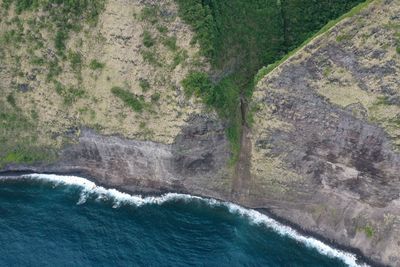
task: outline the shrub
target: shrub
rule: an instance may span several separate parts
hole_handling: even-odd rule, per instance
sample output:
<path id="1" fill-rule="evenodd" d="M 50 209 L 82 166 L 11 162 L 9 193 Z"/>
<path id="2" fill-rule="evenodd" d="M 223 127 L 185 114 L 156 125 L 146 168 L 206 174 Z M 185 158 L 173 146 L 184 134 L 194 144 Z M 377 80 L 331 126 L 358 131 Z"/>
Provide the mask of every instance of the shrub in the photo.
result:
<path id="1" fill-rule="evenodd" d="M 143 111 L 144 105 L 144 101 L 133 94 L 127 90 L 120 87 L 113 87 L 111 90 L 111 91 L 114 95 L 115 96 L 122 100 L 125 104 L 126 105 L 131 108 L 135 111 L 140 113 L 141 112 Z"/>
<path id="2" fill-rule="evenodd" d="M 63 101 L 65 105 L 70 105 L 77 101 L 78 99 L 83 97 L 85 95 L 85 91 L 83 89 L 79 88 L 72 87 L 67 87 L 60 83 L 61 82 L 56 81 L 55 84 L 55 89 L 58 95 L 61 95 L 59 96 L 63 97 Z"/>
<path id="3" fill-rule="evenodd" d="M 6 99 L 9 104 L 13 107 L 15 108 L 16 106 L 16 101 L 14 96 L 11 92 L 10 94 L 8 94 Z"/>
<path id="4" fill-rule="evenodd" d="M 177 47 L 177 43 L 176 45 L 177 40 L 175 36 L 170 36 L 172 37 L 167 37 L 163 40 L 163 44 L 172 51 L 176 51 Z"/>
<path id="5" fill-rule="evenodd" d="M 184 89 L 186 95 L 191 96 L 194 94 L 197 96 L 201 96 L 201 95 L 205 96 L 209 94 L 212 90 L 213 86 L 207 74 L 203 72 L 199 72 L 195 71 L 197 72 L 192 72 L 188 74 L 186 78 L 182 81 L 182 85 Z"/>
<path id="6" fill-rule="evenodd" d="M 151 23 L 151 24 L 155 24 L 158 20 L 158 7 L 154 6 L 147 6 L 143 8 L 141 12 L 140 17 L 143 20 L 145 20 Z"/>
<path id="7" fill-rule="evenodd" d="M 339 35 L 336 37 L 336 41 L 339 42 L 341 42 L 346 41 L 351 39 L 351 36 L 347 34 L 342 34 L 344 35 Z"/>
<path id="8" fill-rule="evenodd" d="M 157 28 L 157 30 L 161 33 L 166 33 L 168 30 L 168 28 L 162 25 L 158 25 Z"/>
<path id="9" fill-rule="evenodd" d="M 62 72 L 62 68 L 58 65 L 58 61 L 57 58 L 49 62 L 48 63 L 48 68 L 47 81 L 49 81 L 53 80 L 53 78 L 57 77 Z"/>
<path id="10" fill-rule="evenodd" d="M 141 88 L 143 92 L 147 92 L 150 88 L 150 83 L 145 79 L 140 79 L 139 81 L 139 85 Z"/>
<path id="11" fill-rule="evenodd" d="M 175 69 L 176 67 L 177 66 L 187 59 L 188 57 L 187 51 L 183 49 L 182 49 L 178 51 L 174 54 L 172 65 L 172 69 Z"/>
<path id="12" fill-rule="evenodd" d="M 90 62 L 89 67 L 90 69 L 94 70 L 103 69 L 105 66 L 105 64 L 98 61 L 99 60 L 94 59 Z"/>
<path id="13" fill-rule="evenodd" d="M 369 224 L 365 226 L 363 230 L 364 230 L 365 235 L 369 238 L 372 238 L 374 234 L 374 228 L 370 225 Z"/>
<path id="14" fill-rule="evenodd" d="M 71 64 L 71 68 L 76 72 L 80 72 L 81 71 L 82 57 L 80 53 L 78 52 L 69 51 L 68 56 L 68 58 Z"/>
<path id="15" fill-rule="evenodd" d="M 151 95 L 151 100 L 154 104 L 155 103 L 159 101 L 161 96 L 160 97 L 160 93 L 157 92 Z"/>
<path id="16" fill-rule="evenodd" d="M 61 55 L 63 54 L 66 47 L 65 44 L 65 42 L 68 38 L 68 32 L 63 29 L 59 29 L 61 30 L 58 30 L 55 36 L 54 44 L 58 54 Z"/>
<path id="17" fill-rule="evenodd" d="M 149 47 L 153 46 L 155 43 L 155 42 L 150 33 L 151 32 L 145 31 L 143 33 L 143 42 L 144 46 Z"/>
<path id="18" fill-rule="evenodd" d="M 39 57 L 33 54 L 32 54 L 31 58 L 30 63 L 34 65 L 40 65 L 38 66 L 44 65 L 45 61 L 44 58 Z"/>
<path id="19" fill-rule="evenodd" d="M 154 66 L 161 67 L 162 65 L 158 60 L 158 56 L 155 51 L 151 51 L 147 50 L 146 51 L 142 51 L 142 53 L 141 53 L 144 60 L 145 61 Z"/>

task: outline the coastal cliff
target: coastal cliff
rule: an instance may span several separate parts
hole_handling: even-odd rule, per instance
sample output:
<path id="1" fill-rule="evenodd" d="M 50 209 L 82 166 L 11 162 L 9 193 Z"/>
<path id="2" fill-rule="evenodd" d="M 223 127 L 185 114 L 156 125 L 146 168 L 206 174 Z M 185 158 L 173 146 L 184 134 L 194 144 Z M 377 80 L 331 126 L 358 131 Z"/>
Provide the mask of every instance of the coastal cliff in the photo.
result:
<path id="1" fill-rule="evenodd" d="M 238 60 L 233 60 L 213 70 L 199 45 L 191 42 L 195 32 L 178 17 L 178 5 L 172 1 L 130 1 L 120 0 L 105 2 L 95 24 L 71 32 L 64 51 L 60 52 L 49 36 L 48 26 L 37 26 L 36 37 L 44 44 L 33 47 L 28 35 L 36 26 L 46 22 L 46 10 L 32 22 L 33 15 L 26 10 L 17 16 L 18 11 L 11 5 L 8 18 L 2 19 L 2 65 L 0 70 L 2 141 L 0 165 L 3 171 L 21 171 L 82 174 L 105 186 L 119 188 L 126 191 L 148 193 L 181 192 L 231 201 L 250 208 L 266 209 L 274 215 L 306 231 L 345 247 L 356 249 L 373 263 L 400 267 L 400 155 L 399 150 L 400 138 L 400 52 L 400 4 L 398 0 L 374 1 L 356 15 L 344 19 L 325 33 L 315 38 L 258 81 L 250 99 L 240 101 L 241 117 L 240 151 L 235 156 L 231 139 L 225 134 L 230 122 L 194 96 L 185 96 L 182 80 L 192 70 L 212 72 L 215 80 L 234 70 Z M 24 41 L 19 41 L 20 50 L 15 50 L 13 41 L 4 40 L 4 35 L 13 38 L 20 27 Z M 55 60 L 61 71 L 56 74 L 47 72 Z"/>

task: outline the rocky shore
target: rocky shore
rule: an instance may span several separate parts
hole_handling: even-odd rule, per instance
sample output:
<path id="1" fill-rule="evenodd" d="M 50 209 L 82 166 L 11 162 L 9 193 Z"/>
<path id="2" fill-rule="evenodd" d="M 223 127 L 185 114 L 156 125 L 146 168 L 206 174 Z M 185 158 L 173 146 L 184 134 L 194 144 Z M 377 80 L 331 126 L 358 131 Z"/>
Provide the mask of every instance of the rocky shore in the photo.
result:
<path id="1" fill-rule="evenodd" d="M 330 192 L 317 184 L 308 192 L 304 190 L 304 183 L 316 182 L 314 178 L 309 181 L 305 180 L 297 186 L 304 192 L 301 197 L 289 194 L 285 199 L 274 199 L 273 190 L 277 187 L 269 188 L 262 185 L 256 189 L 256 178 L 249 178 L 249 187 L 237 187 L 232 169 L 229 165 L 229 145 L 225 137 L 223 125 L 212 115 L 197 115 L 189 120 L 187 125 L 172 145 L 143 141 L 135 141 L 117 136 L 103 136 L 84 128 L 77 144 L 67 147 L 61 152 L 59 160 L 49 165 L 26 166 L 10 165 L 2 173 L 19 171 L 82 175 L 103 186 L 115 188 L 129 193 L 158 194 L 169 192 L 177 192 L 214 198 L 239 204 L 249 208 L 255 208 L 293 227 L 306 234 L 320 238 L 331 245 L 356 253 L 373 266 L 398 266 L 398 260 L 394 255 L 398 251 L 397 234 L 399 230 L 398 218 L 399 214 L 398 204 L 394 201 L 388 205 L 374 206 L 361 199 L 352 198 L 337 189 L 335 193 Z M 374 229 L 373 237 L 368 237 L 364 229 L 357 229 L 363 223 L 362 218 Z M 319 216 L 315 216 L 315 205 L 327 205 L 331 208 L 327 210 L 318 210 Z M 392 219 L 388 221 L 388 213 Z"/>

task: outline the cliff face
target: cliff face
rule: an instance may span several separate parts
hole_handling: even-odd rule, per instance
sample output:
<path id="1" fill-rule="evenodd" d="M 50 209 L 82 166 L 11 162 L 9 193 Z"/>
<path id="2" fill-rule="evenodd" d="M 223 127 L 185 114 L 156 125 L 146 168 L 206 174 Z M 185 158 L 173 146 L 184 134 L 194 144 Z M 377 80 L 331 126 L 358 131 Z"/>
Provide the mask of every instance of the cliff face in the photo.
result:
<path id="1" fill-rule="evenodd" d="M 400 155 L 397 151 L 400 108 L 398 101 L 400 94 L 400 55 L 396 51 L 400 21 L 400 6 L 398 1 L 381 1 L 375 3 L 355 17 L 345 20 L 325 35 L 315 40 L 262 80 L 258 85 L 254 100 L 257 109 L 252 134 L 252 177 L 253 191 L 248 198 L 259 205 L 272 205 L 274 212 L 309 229 L 347 245 L 359 248 L 373 259 L 396 266 L 400 265 L 400 244 Z"/>
<path id="2" fill-rule="evenodd" d="M 2 140 L 7 141 L 0 151 L 2 169 L 11 171 L 26 170 L 41 172 L 77 172 L 91 177 L 104 185 L 129 191 L 154 193 L 176 191 L 233 201 L 248 207 L 263 208 L 307 230 L 332 240 L 339 244 L 359 249 L 366 256 L 381 263 L 400 267 L 400 162 L 399 145 L 400 54 L 395 50 L 400 44 L 400 4 L 398 0 L 376 1 L 358 15 L 343 21 L 327 33 L 313 41 L 260 81 L 256 87 L 250 108 L 253 112 L 254 121 L 250 128 L 244 126 L 238 163 L 233 165 L 223 122 L 194 98 L 186 99 L 179 83 L 190 68 L 208 69 L 197 52 L 199 47 L 190 45 L 192 32 L 176 15 L 176 6 L 170 1 L 159 1 L 155 10 L 153 1 L 129 1 L 119 0 L 106 3 L 97 25 L 91 28 L 80 48 L 78 38 L 72 37 L 67 46 L 71 51 L 82 51 L 82 78 L 76 77 L 70 62 L 62 63 L 64 71 L 54 82 L 46 83 L 46 66 L 33 67 L 29 52 L 19 55 L 23 75 L 13 75 L 12 68 L 15 57 L 4 55 L 4 65 L 0 68 Z M 33 145 L 49 147 L 58 154 L 52 162 L 20 163 L 13 150 L 28 145 L 30 140 L 36 140 Z M 144 103 L 141 113 L 127 105 L 112 92 L 111 87 L 122 87 Z M 86 96 L 65 104 L 66 91 L 60 95 L 55 87 L 58 82 L 72 87 L 83 86 Z M 9 123 L 12 118 L 33 121 L 21 128 Z M 103 64 L 102 68 L 90 68 L 92 58 Z M 51 48 L 51 40 L 46 38 L 45 29 L 40 29 L 41 35 Z M 12 141 L 12 132 L 25 133 Z M 164 40 L 176 36 L 175 46 Z M 8 46 L 1 45 L 3 50 L 15 51 Z M 35 53 L 53 53 L 38 49 Z M 187 55 L 175 62 L 181 53 Z M 156 12 L 157 21 L 152 15 Z"/>

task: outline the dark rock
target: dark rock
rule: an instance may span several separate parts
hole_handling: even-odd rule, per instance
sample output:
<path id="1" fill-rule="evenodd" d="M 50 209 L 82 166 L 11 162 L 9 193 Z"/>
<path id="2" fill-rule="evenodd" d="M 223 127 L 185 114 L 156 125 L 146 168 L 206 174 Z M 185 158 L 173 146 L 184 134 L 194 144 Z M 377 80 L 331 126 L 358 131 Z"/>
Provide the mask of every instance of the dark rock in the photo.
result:
<path id="1" fill-rule="evenodd" d="M 26 92 L 30 90 L 30 88 L 29 84 L 25 83 L 20 84 L 16 85 L 18 86 L 19 91 L 24 92 Z"/>

